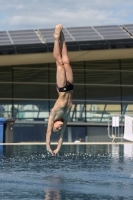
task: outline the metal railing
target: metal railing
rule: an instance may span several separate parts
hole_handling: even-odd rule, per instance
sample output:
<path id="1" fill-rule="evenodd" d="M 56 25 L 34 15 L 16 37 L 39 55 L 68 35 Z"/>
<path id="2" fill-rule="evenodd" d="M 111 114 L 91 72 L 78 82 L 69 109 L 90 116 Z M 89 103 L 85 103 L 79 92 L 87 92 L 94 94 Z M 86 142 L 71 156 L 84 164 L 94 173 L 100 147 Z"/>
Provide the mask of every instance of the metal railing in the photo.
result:
<path id="1" fill-rule="evenodd" d="M 110 115 L 108 119 L 108 134 L 109 138 L 111 138 L 113 143 L 114 141 L 115 143 L 115 139 L 120 139 L 122 140 L 124 136 L 124 126 L 125 116 L 123 115 Z"/>

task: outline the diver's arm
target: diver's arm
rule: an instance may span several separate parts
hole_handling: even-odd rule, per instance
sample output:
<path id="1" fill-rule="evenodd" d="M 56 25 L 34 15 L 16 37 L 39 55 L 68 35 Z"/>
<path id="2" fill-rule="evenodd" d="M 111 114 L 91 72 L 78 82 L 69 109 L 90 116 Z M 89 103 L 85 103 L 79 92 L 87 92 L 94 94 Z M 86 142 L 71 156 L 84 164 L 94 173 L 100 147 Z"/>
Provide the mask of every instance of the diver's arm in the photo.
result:
<path id="1" fill-rule="evenodd" d="M 47 151 L 51 153 L 53 156 L 53 152 L 51 148 L 50 147 L 50 140 L 53 127 L 54 122 L 53 117 L 52 111 L 49 117 L 47 129 L 46 136 L 46 147 Z"/>
<path id="2" fill-rule="evenodd" d="M 59 151 L 61 147 L 63 141 L 63 137 L 65 129 L 66 129 L 67 121 L 65 121 L 61 130 L 60 131 L 58 139 L 58 143 L 57 147 L 53 152 L 55 156 Z"/>

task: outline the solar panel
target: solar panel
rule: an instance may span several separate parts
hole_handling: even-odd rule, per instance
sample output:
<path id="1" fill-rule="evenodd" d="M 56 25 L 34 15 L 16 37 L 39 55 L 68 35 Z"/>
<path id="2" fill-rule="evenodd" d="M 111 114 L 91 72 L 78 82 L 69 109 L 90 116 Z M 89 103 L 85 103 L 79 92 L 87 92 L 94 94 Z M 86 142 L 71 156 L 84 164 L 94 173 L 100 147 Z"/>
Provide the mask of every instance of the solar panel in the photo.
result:
<path id="1" fill-rule="evenodd" d="M 94 26 L 94 28 L 103 38 L 104 39 L 124 39 L 131 38 L 129 34 L 120 27 L 116 25 L 116 26 Z"/>
<path id="2" fill-rule="evenodd" d="M 10 42 L 10 39 L 9 38 L 4 36 L 5 37 L 0 37 L 0 41 L 1 40 L 5 41 L 3 40 L 9 40 Z"/>
<path id="3" fill-rule="evenodd" d="M 104 36 L 104 39 L 130 39 L 131 37 L 127 35 L 128 36 L 116 35 L 118 36 L 114 35 L 108 36 L 110 35 L 106 36 Z"/>
<path id="4" fill-rule="evenodd" d="M 32 36 L 37 37 L 36 33 L 35 32 L 31 33 L 18 33 L 20 34 L 15 33 L 13 34 L 9 32 L 10 36 L 13 37 L 21 37 Z"/>
<path id="5" fill-rule="evenodd" d="M 3 36 L 7 37 L 6 36 L 8 37 L 8 35 L 6 31 L 4 32 L 0 32 L 0 37 Z"/>
<path id="6" fill-rule="evenodd" d="M 68 34 L 64 34 L 64 37 L 66 38 L 70 38 L 72 37 Z"/>
<path id="7" fill-rule="evenodd" d="M 102 29 L 98 30 L 96 28 L 97 31 L 102 33 L 107 32 L 107 33 L 112 32 L 117 33 L 120 32 L 118 33 L 124 32 L 124 33 L 126 32 L 122 29 L 104 29 L 100 30 Z"/>
<path id="8" fill-rule="evenodd" d="M 27 30 L 19 30 L 13 31 L 15 30 L 11 31 L 7 31 L 11 33 L 9 34 L 15 34 L 24 33 L 22 34 L 27 33 L 25 34 L 29 33 L 33 33 L 35 31 L 31 29 Z"/>
<path id="9" fill-rule="evenodd" d="M 37 44 L 41 41 L 38 42 L 38 40 L 34 40 L 34 43 L 32 39 L 32 41 L 29 40 L 25 41 L 27 40 L 23 40 L 19 41 L 21 40 L 18 40 L 14 41 L 14 44 Z"/>
<path id="10" fill-rule="evenodd" d="M 54 39 L 52 38 L 44 38 L 46 43 L 53 43 L 54 41 Z"/>
<path id="11" fill-rule="evenodd" d="M 127 24 L 122 26 L 129 28 L 133 28 L 133 24 Z"/>
<path id="12" fill-rule="evenodd" d="M 82 37 L 91 36 L 95 36 L 93 37 L 100 36 L 95 32 L 92 34 L 86 32 L 84 33 L 80 33 L 78 32 L 71 35 L 75 38 L 78 36 L 79 38 L 80 36 Z"/>
<path id="13" fill-rule="evenodd" d="M 0 45 L 4 45 L 3 44 L 5 45 L 10 44 L 12 43 L 9 41 L 0 41 Z"/>
<path id="14" fill-rule="evenodd" d="M 54 31 L 43 31 L 39 30 L 41 34 L 47 34 L 45 35 L 50 34 L 50 35 L 54 34 Z"/>
<path id="15" fill-rule="evenodd" d="M 20 38 L 22 39 L 18 38 L 13 40 L 14 41 L 41 41 L 38 39 L 34 39 L 36 38 L 32 39 L 34 38 L 24 38 L 26 39 Z"/>
<path id="16" fill-rule="evenodd" d="M 50 29 L 39 29 L 40 32 L 50 32 L 54 33 L 54 30 L 56 30 L 52 28 Z"/>
<path id="17" fill-rule="evenodd" d="M 31 40 L 27 39 L 29 40 L 13 40 L 14 44 L 28 44 L 41 43 L 40 40 Z"/>
<path id="18" fill-rule="evenodd" d="M 108 34 L 113 35 L 117 35 L 121 34 L 124 35 L 128 35 L 126 31 L 122 30 L 123 31 L 115 31 L 117 32 L 113 31 L 97 31 L 101 34 L 105 34 L 108 35 L 106 34 L 110 35 Z"/>
<path id="19" fill-rule="evenodd" d="M 18 34 L 20 35 L 14 34 L 10 34 L 11 37 L 25 37 L 29 36 L 33 37 L 37 37 L 36 33 L 32 34 Z"/>
<path id="20" fill-rule="evenodd" d="M 73 37 L 68 30 L 63 28 L 63 32 L 65 37 L 66 42 L 73 41 L 74 41 L 74 38 Z"/>
<path id="21" fill-rule="evenodd" d="M 92 27 L 67 27 L 67 30 L 71 31 L 78 30 L 93 30 Z"/>
<path id="22" fill-rule="evenodd" d="M 79 37 L 75 38 L 77 42 L 78 41 L 88 41 L 89 40 L 90 41 L 101 40 L 101 37 L 80 37 L 78 38 Z"/>
<path id="23" fill-rule="evenodd" d="M 2 31 L 1 33 L 0 31 L 0 45 L 10 45 L 11 44 L 10 37 L 9 39 L 8 35 L 6 31 Z"/>
<path id="24" fill-rule="evenodd" d="M 70 37 L 66 37 L 65 40 L 67 42 L 75 41 Z"/>
<path id="25" fill-rule="evenodd" d="M 23 30 L 19 31 L 9 31 L 10 36 L 14 43 L 15 44 L 26 44 L 37 43 L 41 43 L 41 42 L 39 38 L 35 32 L 34 30 Z"/>
<path id="26" fill-rule="evenodd" d="M 114 28 L 98 28 L 94 27 L 95 30 L 102 31 L 120 31 L 122 29 L 118 27 Z"/>
<path id="27" fill-rule="evenodd" d="M 45 41 L 49 43 L 49 42 L 53 42 L 54 41 L 53 37 L 54 31 L 54 29 L 39 29 L 39 31 L 43 37 Z"/>
<path id="28" fill-rule="evenodd" d="M 100 31 L 102 30 L 98 31 L 100 30 L 97 31 L 101 34 L 124 34 L 125 36 L 125 32 L 127 34 L 124 30 L 120 31 L 122 30 L 117 31 L 111 30 L 104 30 Z"/>
<path id="29" fill-rule="evenodd" d="M 46 38 L 52 38 L 53 40 L 53 36 L 48 34 L 46 35 L 42 34 L 43 37 Z"/>
<path id="30" fill-rule="evenodd" d="M 28 36 L 24 37 L 20 36 L 22 37 L 10 37 L 14 40 L 12 41 L 19 40 L 39 40 L 39 38 L 38 37 Z"/>
<path id="31" fill-rule="evenodd" d="M 94 26 L 94 28 L 99 29 L 105 29 L 103 28 L 107 29 L 110 29 L 120 27 L 117 25 L 106 25 L 108 26 L 104 25 L 106 26 Z"/>
<path id="32" fill-rule="evenodd" d="M 133 36 L 133 30 L 129 30 L 129 31 Z"/>
<path id="33" fill-rule="evenodd" d="M 129 24 L 131 25 L 123 25 L 123 27 L 133 35 L 133 24 Z"/>
<path id="34" fill-rule="evenodd" d="M 53 39 L 49 38 L 44 40 L 47 42 L 45 43 L 53 43 L 55 41 Z"/>
<path id="35" fill-rule="evenodd" d="M 95 31 L 91 28 L 92 29 L 85 28 L 87 29 L 80 29 L 76 28 L 78 29 L 67 29 L 67 30 L 70 34 L 79 33 L 83 33 L 81 34 L 86 33 L 92 33 L 92 35 Z"/>
<path id="36" fill-rule="evenodd" d="M 67 28 L 67 29 L 74 39 L 79 41 L 92 40 L 100 40 L 102 39 L 100 35 L 91 27 L 76 27 L 72 28 Z"/>
<path id="37" fill-rule="evenodd" d="M 0 36 L 0 41 L 10 41 L 10 39 L 9 38 L 1 37 Z"/>
<path id="38" fill-rule="evenodd" d="M 41 34 L 44 35 L 42 34 L 47 35 L 51 35 L 51 36 L 55 33 L 51 31 L 52 32 L 46 32 L 48 31 L 44 32 L 46 31 L 40 31 Z"/>
<path id="39" fill-rule="evenodd" d="M 54 38 L 48 35 L 47 36 L 46 34 L 45 39 L 52 39 Z"/>
<path id="40" fill-rule="evenodd" d="M 133 31 L 133 28 L 128 28 L 128 30 Z"/>
<path id="41" fill-rule="evenodd" d="M 79 28 L 79 30 L 77 29 L 75 30 L 69 30 L 69 32 L 74 33 L 78 33 L 76 32 L 84 33 L 82 32 L 86 33 L 90 32 L 88 33 L 94 33 L 95 32 L 92 28 L 91 30 L 87 29 L 80 30 Z"/>

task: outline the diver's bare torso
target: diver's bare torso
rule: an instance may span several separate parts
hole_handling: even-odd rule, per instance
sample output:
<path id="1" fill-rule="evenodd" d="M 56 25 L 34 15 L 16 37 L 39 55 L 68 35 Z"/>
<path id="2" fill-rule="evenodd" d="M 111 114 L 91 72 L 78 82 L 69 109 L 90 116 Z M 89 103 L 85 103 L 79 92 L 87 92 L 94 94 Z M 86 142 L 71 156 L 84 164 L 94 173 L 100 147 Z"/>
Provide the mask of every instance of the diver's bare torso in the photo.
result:
<path id="1" fill-rule="evenodd" d="M 67 92 L 61 92 L 57 93 L 59 94 L 59 96 L 52 110 L 51 109 L 51 114 L 54 122 L 58 120 L 60 120 L 67 121 L 69 117 L 69 115 L 72 105 L 72 97 L 73 91 L 69 91 Z"/>

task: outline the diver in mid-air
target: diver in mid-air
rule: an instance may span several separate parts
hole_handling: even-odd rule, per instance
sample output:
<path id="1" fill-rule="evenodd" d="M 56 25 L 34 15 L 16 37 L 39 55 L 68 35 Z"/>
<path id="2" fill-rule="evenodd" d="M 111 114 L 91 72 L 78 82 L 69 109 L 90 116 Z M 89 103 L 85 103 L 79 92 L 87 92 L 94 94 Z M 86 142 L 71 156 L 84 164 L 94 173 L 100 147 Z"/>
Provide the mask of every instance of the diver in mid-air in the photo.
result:
<path id="1" fill-rule="evenodd" d="M 57 24 L 55 28 L 54 37 L 54 46 L 53 55 L 55 59 L 56 63 L 56 77 L 57 91 L 59 96 L 52 109 L 49 117 L 46 135 L 46 147 L 47 151 L 51 153 L 52 155 L 56 155 L 59 151 L 61 147 L 63 140 L 63 136 L 67 123 L 72 105 L 73 85 L 73 74 L 69 59 L 68 57 L 64 34 L 63 33 L 63 28 L 61 24 Z M 50 140 L 52 132 L 52 131 L 58 134 L 58 144 L 56 149 L 52 150 L 50 146 Z"/>

